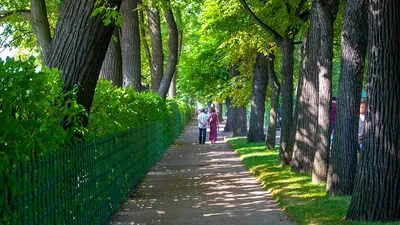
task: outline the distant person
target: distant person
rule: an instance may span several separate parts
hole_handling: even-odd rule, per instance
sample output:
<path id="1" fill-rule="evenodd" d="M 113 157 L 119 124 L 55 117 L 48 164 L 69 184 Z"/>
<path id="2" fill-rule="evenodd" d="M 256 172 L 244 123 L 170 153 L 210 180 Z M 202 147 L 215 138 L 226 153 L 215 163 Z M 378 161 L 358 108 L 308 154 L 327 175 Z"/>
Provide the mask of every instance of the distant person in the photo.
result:
<path id="1" fill-rule="evenodd" d="M 359 123 L 358 136 L 358 152 L 357 157 L 358 155 L 358 160 L 360 159 L 360 155 L 362 148 L 362 142 L 364 133 L 365 123 L 365 117 L 366 103 L 365 99 L 363 99 L 361 100 L 360 109 Z"/>
<path id="2" fill-rule="evenodd" d="M 337 98 L 333 96 L 332 98 L 331 107 L 331 120 L 330 137 L 331 142 L 330 145 L 330 149 L 332 149 L 333 140 L 334 136 L 334 131 L 336 119 L 336 115 L 337 109 L 336 111 L 337 102 Z"/>
<path id="3" fill-rule="evenodd" d="M 277 114 L 277 120 L 279 127 L 280 128 L 281 128 L 282 114 L 282 108 L 280 107 L 278 107 Z"/>
<path id="4" fill-rule="evenodd" d="M 336 109 L 337 103 L 337 99 L 336 97 L 332 97 L 331 110 L 331 129 L 332 133 L 334 130 L 336 119 L 336 114 L 337 110 Z"/>
<path id="5" fill-rule="evenodd" d="M 208 117 L 206 113 L 204 108 L 200 110 L 200 113 L 197 118 L 198 119 L 199 135 L 199 144 L 205 144 L 206 135 L 207 125 L 207 119 Z"/>
<path id="6" fill-rule="evenodd" d="M 210 128 L 209 139 L 211 143 L 216 143 L 217 138 L 217 134 L 218 118 L 218 114 L 217 116 L 215 108 L 211 108 L 211 112 L 208 117 L 207 120 L 207 121 L 209 124 Z"/>

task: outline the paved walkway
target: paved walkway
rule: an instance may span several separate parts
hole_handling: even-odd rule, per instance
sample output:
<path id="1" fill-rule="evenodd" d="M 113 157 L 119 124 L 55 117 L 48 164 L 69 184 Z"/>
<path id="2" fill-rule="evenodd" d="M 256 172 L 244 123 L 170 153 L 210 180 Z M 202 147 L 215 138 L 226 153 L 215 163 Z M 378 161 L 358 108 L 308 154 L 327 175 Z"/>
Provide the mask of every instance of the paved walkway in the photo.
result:
<path id="1" fill-rule="evenodd" d="M 112 220 L 110 225 L 124 224 L 129 225 L 151 225 L 155 224 L 172 225 L 257 225 L 265 224 L 278 225 L 294 224 L 281 211 L 277 204 L 254 177 L 244 168 L 238 156 L 225 142 L 225 137 L 230 137 L 231 133 L 218 132 L 218 140 L 215 145 L 208 142 L 204 145 L 198 145 L 198 130 L 196 120 L 192 120 L 186 127 L 181 136 L 167 152 L 163 158 L 149 173 L 137 191 L 120 210 Z"/>

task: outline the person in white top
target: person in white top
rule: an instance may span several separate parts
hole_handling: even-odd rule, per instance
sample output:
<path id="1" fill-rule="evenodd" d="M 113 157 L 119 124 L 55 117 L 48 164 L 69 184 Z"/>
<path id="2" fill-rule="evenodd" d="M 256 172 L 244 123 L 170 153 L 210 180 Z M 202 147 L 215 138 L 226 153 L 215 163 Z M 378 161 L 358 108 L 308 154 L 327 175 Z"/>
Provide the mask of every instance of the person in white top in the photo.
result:
<path id="1" fill-rule="evenodd" d="M 358 150 L 358 154 L 357 155 L 359 160 L 362 147 L 362 141 L 364 133 L 365 121 L 365 116 L 366 104 L 365 100 L 362 100 L 360 106 L 360 114 L 359 121 L 358 138 L 358 146 L 359 146 Z"/>
<path id="2" fill-rule="evenodd" d="M 208 117 L 206 113 L 205 114 L 205 109 L 201 109 L 200 112 L 200 113 L 197 118 L 198 119 L 199 135 L 199 144 L 205 144 L 206 135 L 207 125 L 207 119 Z"/>

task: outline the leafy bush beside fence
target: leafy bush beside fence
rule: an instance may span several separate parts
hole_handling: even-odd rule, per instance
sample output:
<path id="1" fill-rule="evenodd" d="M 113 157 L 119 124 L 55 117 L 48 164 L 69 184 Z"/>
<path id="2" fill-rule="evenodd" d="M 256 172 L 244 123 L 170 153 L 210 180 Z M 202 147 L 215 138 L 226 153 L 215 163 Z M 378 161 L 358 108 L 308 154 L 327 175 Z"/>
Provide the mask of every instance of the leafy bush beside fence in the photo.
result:
<path id="1" fill-rule="evenodd" d="M 179 128 L 172 125 L 180 123 L 175 117 L 153 122 L 122 132 L 67 148 L 63 148 L 56 152 L 49 153 L 16 165 L 11 165 L 9 172 L 0 174 L 1 192 L 5 194 L 0 199 L 0 224 L 86 224 L 105 224 L 126 198 L 128 193 L 137 186 L 150 167 L 154 165 L 173 141 L 172 136 Z"/>
<path id="2" fill-rule="evenodd" d="M 11 161 L 15 162 L 26 159 L 33 156 L 56 149 L 60 146 L 71 144 L 71 138 L 75 131 L 85 132 L 85 128 L 79 125 L 78 115 L 84 112 L 83 107 L 77 104 L 75 100 L 73 92 L 63 93 L 63 83 L 57 70 L 42 69 L 44 70 L 36 73 L 36 66 L 33 58 L 23 62 L 8 58 L 5 62 L 0 59 L 0 171 Z M 73 122 L 68 130 L 62 128 L 60 124 L 65 115 L 69 115 Z M 65 96 L 70 96 L 67 101 Z"/>
<path id="3" fill-rule="evenodd" d="M 97 86 L 89 121 L 89 128 L 79 126 L 78 114 L 84 113 L 83 107 L 76 104 L 73 92 L 64 93 L 58 71 L 45 69 L 41 72 L 37 72 L 33 60 L 22 62 L 8 58 L 7 62 L 0 61 L 0 224 L 104 224 L 125 198 L 127 194 L 143 178 L 148 169 L 157 161 L 172 142 L 178 137 L 184 126 L 195 112 L 191 106 L 171 100 L 165 101 L 154 93 L 136 93 L 131 88 L 117 89 L 102 79 Z M 87 142 L 71 146 L 75 131 L 84 132 Z M 74 123 L 68 131 L 59 126 L 66 116 L 73 118 Z"/>

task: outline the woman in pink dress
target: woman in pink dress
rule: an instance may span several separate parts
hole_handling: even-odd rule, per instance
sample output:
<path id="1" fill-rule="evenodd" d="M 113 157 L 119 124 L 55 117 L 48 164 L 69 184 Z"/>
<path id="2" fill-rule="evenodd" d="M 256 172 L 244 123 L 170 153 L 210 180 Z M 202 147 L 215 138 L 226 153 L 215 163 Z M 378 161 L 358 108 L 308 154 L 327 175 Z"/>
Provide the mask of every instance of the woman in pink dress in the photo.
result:
<path id="1" fill-rule="evenodd" d="M 209 124 L 210 130 L 209 137 L 209 141 L 210 139 L 211 143 L 215 143 L 217 139 L 217 131 L 218 117 L 216 113 L 214 108 L 211 108 L 211 113 L 209 115 L 207 120 Z"/>

